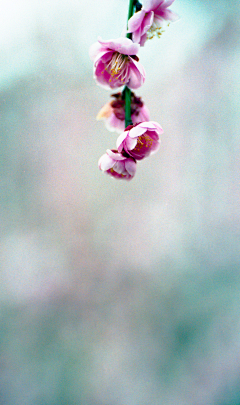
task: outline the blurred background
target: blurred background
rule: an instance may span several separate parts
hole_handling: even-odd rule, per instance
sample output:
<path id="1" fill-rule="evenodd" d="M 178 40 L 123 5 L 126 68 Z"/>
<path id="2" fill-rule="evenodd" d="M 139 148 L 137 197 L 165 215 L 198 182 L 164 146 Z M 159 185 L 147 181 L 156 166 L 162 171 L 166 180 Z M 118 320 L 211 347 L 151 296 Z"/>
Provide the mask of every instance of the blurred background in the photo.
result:
<path id="1" fill-rule="evenodd" d="M 149 40 L 139 54 L 146 71 L 146 83 L 135 93 L 143 98 L 150 111 L 151 119 L 160 123 L 164 129 L 161 147 L 158 153 L 138 164 L 136 176 L 131 182 L 117 181 L 98 171 L 97 161 L 107 148 L 114 148 L 117 134 L 108 132 L 102 123 L 95 120 L 98 111 L 110 98 L 111 93 L 95 84 L 88 49 L 100 35 L 103 39 L 118 38 L 125 27 L 128 7 L 128 0 L 0 0 L 0 15 L 0 228 L 1 234 L 0 257 L 1 276 L 0 285 L 0 405 L 240 405 L 240 399 L 240 186 L 239 130 L 240 124 L 240 5 L 238 1 L 176 0 L 171 7 L 182 19 L 168 27 L 160 39 Z"/>

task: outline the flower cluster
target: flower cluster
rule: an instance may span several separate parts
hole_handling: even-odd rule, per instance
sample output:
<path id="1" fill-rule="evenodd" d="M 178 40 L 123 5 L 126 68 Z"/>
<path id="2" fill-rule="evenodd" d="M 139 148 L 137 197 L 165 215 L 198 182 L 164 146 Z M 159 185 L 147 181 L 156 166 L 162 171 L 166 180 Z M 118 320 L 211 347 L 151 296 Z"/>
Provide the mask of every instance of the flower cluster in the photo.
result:
<path id="1" fill-rule="evenodd" d="M 159 137 L 163 132 L 161 126 L 154 121 L 150 121 L 149 112 L 140 97 L 136 96 L 132 91 L 142 86 L 145 80 L 145 72 L 137 54 L 140 47 L 145 45 L 146 40 L 162 34 L 164 21 L 170 22 L 178 19 L 177 15 L 168 8 L 175 0 L 142 0 L 142 4 L 137 0 L 130 0 L 128 22 L 128 28 L 126 32 L 126 37 L 122 37 L 105 41 L 100 38 L 90 47 L 90 57 L 93 61 L 94 69 L 94 77 L 99 85 L 108 89 L 116 89 L 124 86 L 122 92 L 112 94 L 113 100 L 104 105 L 97 115 L 97 119 L 104 121 L 108 130 L 120 133 L 116 143 L 116 149 L 108 150 L 99 160 L 99 169 L 117 179 L 131 180 L 135 174 L 137 162 L 149 156 L 158 150 L 160 143 Z"/>

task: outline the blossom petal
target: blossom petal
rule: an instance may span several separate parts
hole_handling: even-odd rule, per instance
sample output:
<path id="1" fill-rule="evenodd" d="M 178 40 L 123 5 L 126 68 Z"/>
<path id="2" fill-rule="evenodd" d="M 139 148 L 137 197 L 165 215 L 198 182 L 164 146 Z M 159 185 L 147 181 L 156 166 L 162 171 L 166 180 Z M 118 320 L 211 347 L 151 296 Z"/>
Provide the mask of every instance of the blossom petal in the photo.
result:
<path id="1" fill-rule="evenodd" d="M 149 30 L 153 23 L 154 17 L 154 13 L 155 12 L 151 11 L 145 14 L 144 22 L 144 25 L 142 29 L 142 35 L 146 33 L 147 33 L 148 29 Z"/>
<path id="2" fill-rule="evenodd" d="M 179 16 L 174 12 L 170 10 L 163 10 L 159 9 L 161 10 L 155 10 L 154 14 L 156 19 L 161 19 L 163 20 L 175 22 L 176 21 L 179 19 Z"/>
<path id="3" fill-rule="evenodd" d="M 146 11 L 147 12 L 153 10 L 163 3 L 164 3 L 164 0 L 143 0 L 142 3 L 142 9 Z"/>
<path id="4" fill-rule="evenodd" d="M 101 50 L 104 50 L 101 45 L 97 42 L 93 44 L 92 44 L 89 50 L 89 55 L 91 60 L 92 58 L 93 62 L 94 60 Z"/>
<path id="5" fill-rule="evenodd" d="M 130 32 L 130 33 L 137 30 L 141 25 L 146 13 L 144 10 L 141 10 L 137 12 L 128 20 L 128 32 Z"/>
<path id="6" fill-rule="evenodd" d="M 135 175 L 137 166 L 135 161 L 132 159 L 127 159 L 125 163 L 126 170 L 127 170 L 129 174 L 133 177 Z"/>
<path id="7" fill-rule="evenodd" d="M 146 121 L 150 119 L 150 113 L 147 107 L 144 105 L 140 111 L 138 117 L 139 122 Z"/>
<path id="8" fill-rule="evenodd" d="M 164 133 L 164 131 L 162 127 L 161 128 L 160 124 L 154 121 L 152 121 L 150 122 L 154 124 L 157 131 L 159 135 Z"/>
<path id="9" fill-rule="evenodd" d="M 144 34 L 141 38 L 140 43 L 139 41 L 140 46 L 144 46 L 145 43 L 147 39 L 147 34 Z"/>
<path id="10" fill-rule="evenodd" d="M 141 126 L 141 122 L 140 124 L 132 128 L 129 132 L 129 137 L 131 138 L 135 138 L 142 135 L 143 134 L 147 131 L 147 128 Z"/>
<path id="11" fill-rule="evenodd" d="M 126 151 L 130 151 L 135 148 L 135 147 L 137 143 L 137 138 L 131 138 L 128 136 L 124 142 L 124 145 L 126 149 Z"/>
<path id="12" fill-rule="evenodd" d="M 106 152 L 112 159 L 117 160 L 125 160 L 126 158 L 119 153 L 113 151 L 109 149 Z"/>
<path id="13" fill-rule="evenodd" d="M 163 133 L 164 132 L 161 126 L 157 122 L 153 121 L 147 121 L 145 122 L 140 122 L 137 127 L 138 128 L 144 128 L 146 132 L 146 130 L 152 131 L 156 131 L 159 135 Z M 134 128 L 137 128 L 135 127 L 131 129 L 132 132 Z"/>
<path id="14" fill-rule="evenodd" d="M 116 162 L 113 167 L 114 171 L 119 174 L 122 174 L 123 173 L 125 169 L 125 165 L 123 161 L 116 161 Z"/>
<path id="15" fill-rule="evenodd" d="M 97 120 L 103 120 L 107 118 L 111 117 L 113 110 L 112 106 L 111 108 L 111 103 L 109 102 L 103 106 L 98 113 L 96 117 Z"/>
<path id="16" fill-rule="evenodd" d="M 145 35 L 150 28 L 153 23 L 154 17 L 154 12 L 152 11 L 146 13 L 144 10 L 142 10 L 138 12 L 131 18 L 135 17 L 136 14 L 141 13 L 141 19 L 139 18 L 137 22 L 141 22 L 141 24 L 135 24 L 135 28 L 133 23 L 128 26 L 130 27 L 128 31 L 133 33 L 132 37 L 134 42 L 138 43 L 142 46 L 141 44 L 142 40 L 142 36 L 146 36 Z"/>
<path id="17" fill-rule="evenodd" d="M 107 120 L 106 118 L 105 124 L 108 130 L 112 132 L 115 131 L 119 133 L 121 133 L 124 131 L 125 127 L 125 120 L 119 120 L 113 112 L 109 118 Z"/>
<path id="18" fill-rule="evenodd" d="M 105 154 L 101 156 L 98 162 L 99 169 L 100 168 L 102 171 L 106 171 L 113 167 L 114 163 L 114 162 L 110 156 L 106 153 Z"/>
<path id="19" fill-rule="evenodd" d="M 156 142 L 155 141 L 152 145 L 151 151 L 151 155 L 155 153 L 159 150 L 160 145 L 160 141 Z"/>
<path id="20" fill-rule="evenodd" d="M 135 43 L 139 43 L 140 45 L 141 37 L 141 27 L 139 28 L 135 31 L 132 33 L 132 38 Z"/>
<path id="21" fill-rule="evenodd" d="M 113 51 L 111 50 L 106 50 L 99 52 L 99 54 L 95 57 L 94 62 L 94 66 L 96 67 L 98 64 L 100 60 L 102 62 L 100 63 L 105 63 L 109 61 L 110 61 L 111 58 L 113 54 Z"/>
<path id="22" fill-rule="evenodd" d="M 123 142 L 127 136 L 128 132 L 129 131 L 124 131 L 122 134 L 121 133 L 117 139 L 116 144 L 118 151 L 119 152 L 121 152 L 123 148 Z"/>
<path id="23" fill-rule="evenodd" d="M 164 4 L 164 8 L 167 8 L 172 5 L 172 3 L 176 0 L 165 0 Z"/>
<path id="24" fill-rule="evenodd" d="M 129 77 L 128 87 L 132 89 L 136 89 L 142 86 L 145 80 L 145 71 L 143 67 L 140 63 L 141 62 L 136 61 L 130 57 L 128 58 L 132 61 L 131 65 L 130 78 Z"/>
<path id="25" fill-rule="evenodd" d="M 113 39 L 105 41 L 100 38 L 98 40 L 101 45 L 108 49 L 127 55 L 135 55 L 138 53 L 139 49 L 139 45 L 135 43 L 130 39 L 125 37 L 121 37 L 117 39 Z"/>

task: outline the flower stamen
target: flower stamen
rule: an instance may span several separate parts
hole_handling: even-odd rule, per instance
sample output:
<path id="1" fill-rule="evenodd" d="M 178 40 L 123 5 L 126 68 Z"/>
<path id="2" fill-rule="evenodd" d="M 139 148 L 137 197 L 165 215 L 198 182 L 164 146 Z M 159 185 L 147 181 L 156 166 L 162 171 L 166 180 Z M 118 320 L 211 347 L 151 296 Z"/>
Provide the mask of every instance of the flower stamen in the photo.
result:
<path id="1" fill-rule="evenodd" d="M 115 52 L 112 57 L 111 59 L 105 68 L 105 69 L 111 76 L 121 80 L 121 82 L 125 80 L 128 74 L 127 63 L 128 65 L 129 60 L 128 56 Z"/>
<path id="2" fill-rule="evenodd" d="M 143 147 L 148 148 L 152 147 L 153 141 L 153 140 L 149 135 L 145 134 L 140 136 L 139 136 L 137 140 L 137 144 L 134 149 L 135 151 L 139 152 Z"/>
<path id="3" fill-rule="evenodd" d="M 155 37 L 153 36 L 157 36 L 159 39 L 163 33 L 164 32 L 166 31 L 162 29 L 164 28 L 156 22 L 158 21 L 154 21 L 152 25 L 148 31 L 147 34 L 147 39 L 151 39 Z M 170 22 L 168 25 L 169 26 Z"/>

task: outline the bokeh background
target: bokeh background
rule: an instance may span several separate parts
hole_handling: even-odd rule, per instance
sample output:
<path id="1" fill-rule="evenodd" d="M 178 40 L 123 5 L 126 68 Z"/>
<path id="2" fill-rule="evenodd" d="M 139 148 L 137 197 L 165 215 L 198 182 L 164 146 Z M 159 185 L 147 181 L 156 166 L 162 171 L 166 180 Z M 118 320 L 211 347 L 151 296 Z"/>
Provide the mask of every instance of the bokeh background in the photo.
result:
<path id="1" fill-rule="evenodd" d="M 107 148 L 114 148 L 117 135 L 106 130 L 103 123 L 95 120 L 98 111 L 108 101 L 111 93 L 95 85 L 88 49 L 99 35 L 105 39 L 119 37 L 125 26 L 128 6 L 128 0 L 0 0 L 0 180 L 1 202 L 0 220 L 1 234 L 0 256 L 1 276 L 0 288 L 1 314 L 0 337 L 0 405 L 240 405 L 240 194 L 239 151 L 240 103 L 240 5 L 238 1 L 176 0 L 171 8 L 182 17 L 169 27 L 161 38 L 150 40 L 138 55 L 146 71 L 146 83 L 135 93 L 143 98 L 151 113 L 151 119 L 160 123 L 164 129 L 161 148 L 157 154 L 139 163 L 136 176 L 131 182 L 116 181 L 98 171 L 97 161 Z"/>

